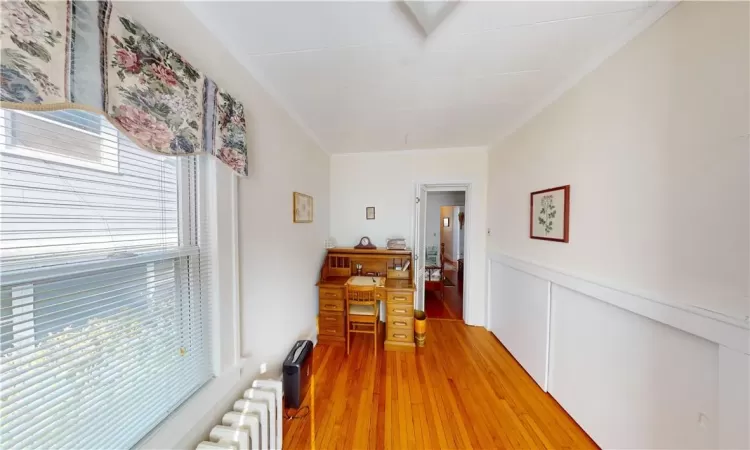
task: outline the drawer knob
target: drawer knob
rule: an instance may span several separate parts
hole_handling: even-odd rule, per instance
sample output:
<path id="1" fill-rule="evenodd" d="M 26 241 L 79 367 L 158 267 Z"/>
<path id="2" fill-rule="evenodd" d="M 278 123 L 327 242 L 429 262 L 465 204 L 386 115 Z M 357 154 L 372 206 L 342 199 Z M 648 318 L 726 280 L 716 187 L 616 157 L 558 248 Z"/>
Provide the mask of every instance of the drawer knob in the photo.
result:
<path id="1" fill-rule="evenodd" d="M 328 304 L 327 304 L 323 306 L 325 307 L 323 308 L 328 309 L 336 309 L 336 305 Z"/>
<path id="2" fill-rule="evenodd" d="M 406 297 L 400 296 L 394 296 L 394 300 L 397 300 L 406 301 Z"/>
<path id="3" fill-rule="evenodd" d="M 399 325 L 406 326 L 407 324 L 406 322 L 400 321 L 394 321 L 393 324 L 395 325 Z"/>

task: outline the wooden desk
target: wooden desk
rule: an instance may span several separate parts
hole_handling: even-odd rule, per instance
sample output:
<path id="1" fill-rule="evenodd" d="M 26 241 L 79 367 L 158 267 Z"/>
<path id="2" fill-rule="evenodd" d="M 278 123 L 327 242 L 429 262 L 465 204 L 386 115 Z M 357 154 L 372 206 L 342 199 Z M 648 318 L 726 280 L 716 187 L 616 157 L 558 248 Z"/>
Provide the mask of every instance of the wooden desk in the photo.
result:
<path id="1" fill-rule="evenodd" d="M 415 346 L 413 333 L 414 311 L 413 258 L 410 250 L 402 250 L 335 248 L 328 250 L 317 285 L 319 293 L 318 342 L 346 343 L 346 311 L 345 286 L 350 277 L 355 276 L 357 264 L 362 264 L 362 274 L 372 274 L 377 277 L 384 277 L 384 283 L 379 278 L 376 287 L 376 299 L 385 303 L 385 312 L 384 319 L 386 324 L 385 349 L 414 351 Z M 396 266 L 404 267 L 408 260 L 409 266 L 407 270 L 395 270 Z"/>

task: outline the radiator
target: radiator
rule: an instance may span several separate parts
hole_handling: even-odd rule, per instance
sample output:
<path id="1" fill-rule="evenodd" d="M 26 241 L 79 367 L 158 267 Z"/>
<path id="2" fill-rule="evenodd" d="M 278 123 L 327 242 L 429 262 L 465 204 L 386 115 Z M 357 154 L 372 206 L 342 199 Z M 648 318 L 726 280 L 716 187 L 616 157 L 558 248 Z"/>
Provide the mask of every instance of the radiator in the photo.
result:
<path id="1" fill-rule="evenodd" d="M 282 402 L 282 382 L 275 380 L 255 380 L 250 388 L 243 393 L 243 398 L 234 402 L 232 411 L 227 412 L 222 418 L 221 425 L 214 426 L 209 435 L 209 440 L 199 443 L 195 450 L 273 450 L 282 448 L 283 407 Z"/>

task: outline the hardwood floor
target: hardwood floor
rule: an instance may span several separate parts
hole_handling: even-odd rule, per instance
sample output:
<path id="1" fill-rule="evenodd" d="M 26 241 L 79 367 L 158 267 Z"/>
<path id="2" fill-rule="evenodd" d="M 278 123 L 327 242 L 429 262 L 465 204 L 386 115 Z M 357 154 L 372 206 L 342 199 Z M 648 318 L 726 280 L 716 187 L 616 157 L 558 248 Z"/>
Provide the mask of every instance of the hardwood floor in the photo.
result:
<path id="1" fill-rule="evenodd" d="M 463 318 L 463 297 L 456 270 L 445 270 L 446 276 L 452 281 L 453 286 L 444 286 L 442 293 L 438 293 L 433 291 L 427 291 L 425 294 L 425 311 L 428 318 L 462 320 Z"/>
<path id="2" fill-rule="evenodd" d="M 597 448 L 590 439 L 553 399 L 543 392 L 496 339 L 486 329 L 467 326 L 458 321 L 428 320 L 427 345 L 416 353 L 384 352 L 381 344 L 376 356 L 373 351 L 371 336 L 357 336 L 352 343 L 352 354 L 346 358 L 344 346 L 317 345 L 313 353 L 314 380 L 304 404 L 310 406 L 310 413 L 305 419 L 284 421 L 284 449 L 337 449 L 538 448 Z"/>

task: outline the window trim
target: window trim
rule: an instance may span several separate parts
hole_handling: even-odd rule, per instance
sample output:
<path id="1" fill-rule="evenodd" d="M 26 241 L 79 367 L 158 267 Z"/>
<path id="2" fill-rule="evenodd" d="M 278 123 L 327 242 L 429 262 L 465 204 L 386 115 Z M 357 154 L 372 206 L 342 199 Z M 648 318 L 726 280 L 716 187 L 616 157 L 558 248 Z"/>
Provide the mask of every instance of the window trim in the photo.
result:
<path id="1" fill-rule="evenodd" d="M 115 174 L 119 174 L 119 150 L 120 140 L 119 131 L 102 116 L 98 116 L 100 121 L 100 128 L 111 130 L 111 136 L 115 137 L 114 141 L 103 138 L 104 133 L 95 133 L 91 131 L 81 129 L 71 125 L 58 122 L 26 111 L 16 110 L 0 110 L 0 122 L 6 131 L 0 136 L 0 153 L 45 161 Z M 11 139 L 14 126 L 13 118 L 6 113 L 19 114 L 82 133 L 100 138 L 100 154 L 114 155 L 115 159 L 102 159 L 106 162 L 94 162 L 77 159 L 29 148 L 14 145 Z"/>

